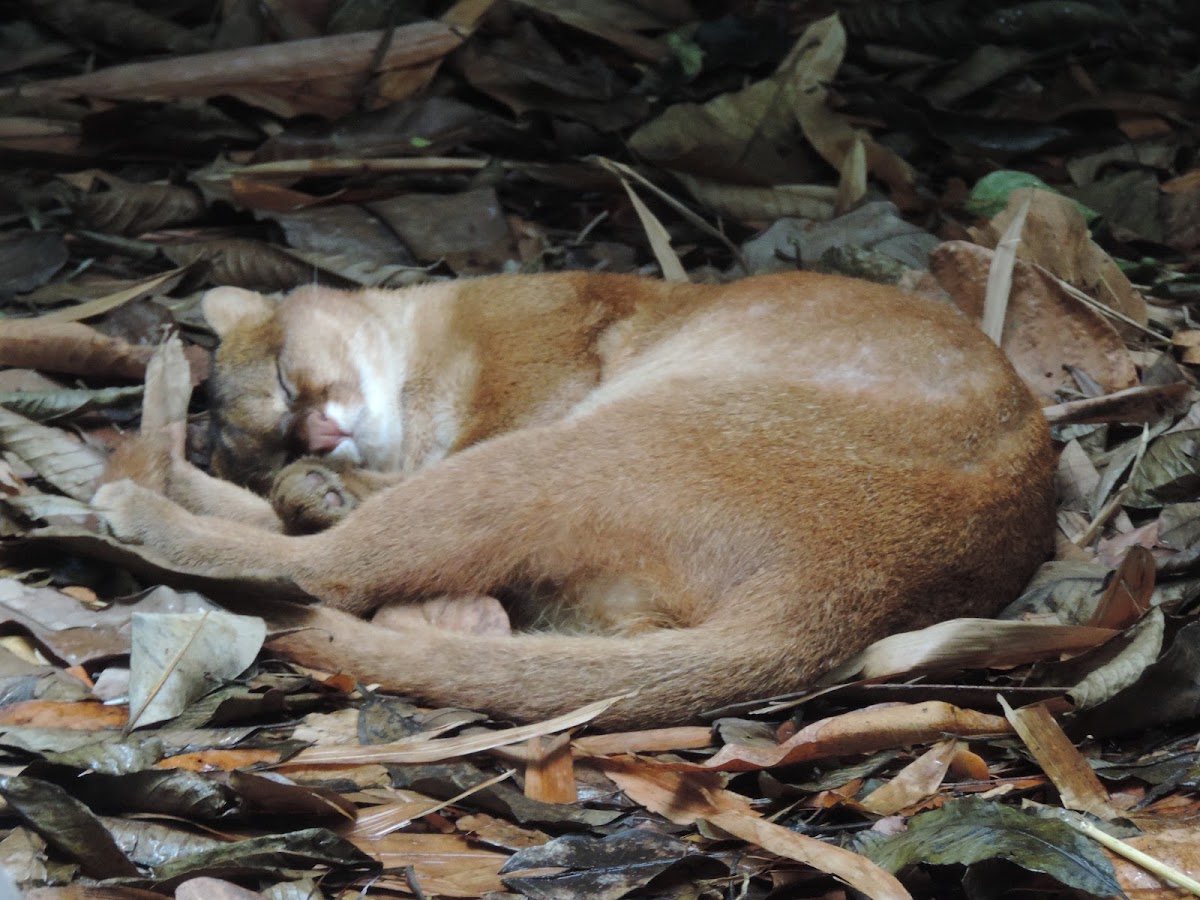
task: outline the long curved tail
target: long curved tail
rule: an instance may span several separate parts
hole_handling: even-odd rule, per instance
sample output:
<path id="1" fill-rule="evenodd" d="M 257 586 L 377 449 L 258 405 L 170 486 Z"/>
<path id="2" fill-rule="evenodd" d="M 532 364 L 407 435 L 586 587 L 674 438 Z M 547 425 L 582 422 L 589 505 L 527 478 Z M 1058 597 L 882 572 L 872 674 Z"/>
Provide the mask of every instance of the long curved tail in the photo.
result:
<path id="1" fill-rule="evenodd" d="M 713 623 L 687 629 L 665 629 L 632 636 L 609 637 L 536 634 L 505 636 L 464 634 L 423 626 L 400 632 L 382 628 L 328 607 L 289 607 L 267 613 L 271 629 L 297 629 L 270 640 L 268 647 L 294 661 L 313 668 L 350 673 L 360 680 L 442 705 L 459 705 L 509 720 L 534 721 L 558 715 L 588 703 L 621 695 L 633 695 L 611 707 L 595 724 L 611 730 L 686 722 L 705 710 L 757 695 L 762 696 L 798 689 L 811 680 L 828 661 L 798 658 L 795 646 L 773 646 L 762 629 L 753 634 Z"/>

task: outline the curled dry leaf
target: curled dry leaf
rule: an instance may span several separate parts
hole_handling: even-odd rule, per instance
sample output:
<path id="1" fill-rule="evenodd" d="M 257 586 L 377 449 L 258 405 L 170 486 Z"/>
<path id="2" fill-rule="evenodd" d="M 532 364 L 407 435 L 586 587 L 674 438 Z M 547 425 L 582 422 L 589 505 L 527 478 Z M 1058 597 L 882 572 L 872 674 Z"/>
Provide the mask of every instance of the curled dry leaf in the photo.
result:
<path id="1" fill-rule="evenodd" d="M 1103 644 L 1118 632 L 1110 628 L 1061 625 L 1027 622 L 963 618 L 951 620 L 911 632 L 904 632 L 878 640 L 837 670 L 836 676 L 841 679 L 853 677 L 875 679 L 935 671 L 951 671 L 1000 665 L 1012 666 L 1058 656 L 1064 653 L 1075 653 Z"/>
<path id="2" fill-rule="evenodd" d="M 1052 276 L 1018 259 L 1014 268 L 1012 290 L 1001 345 L 1024 381 L 1040 396 L 1052 401 L 1059 390 L 1074 391 L 1077 385 L 1064 367 L 1071 366 L 1083 371 L 1110 392 L 1132 387 L 1138 382 L 1135 367 L 1117 330 L 1098 314 L 1068 295 Z M 930 255 L 931 270 L 959 307 L 976 320 L 981 317 L 992 251 L 963 241 L 949 241 L 936 248 Z"/>
<path id="3" fill-rule="evenodd" d="M 945 702 L 930 701 L 917 704 L 892 704 L 869 707 L 814 722 L 799 731 L 785 742 L 775 747 L 728 744 L 704 764 L 672 763 L 668 767 L 682 771 L 751 771 L 835 756 L 863 753 L 942 740 L 948 736 L 965 737 L 1010 733 L 1011 727 L 1004 718 L 959 708 Z"/>
<path id="4" fill-rule="evenodd" d="M 888 782 L 870 793 L 859 802 L 863 807 L 879 815 L 893 815 L 922 801 L 936 793 L 956 755 L 958 745 L 957 741 L 950 740 L 938 743 L 907 765 Z"/>
<path id="5" fill-rule="evenodd" d="M 1165 628 L 1165 618 L 1160 608 L 1153 608 L 1120 641 L 1113 644 L 1113 651 L 1093 661 L 1090 656 L 1079 659 L 1081 665 L 1090 664 L 1086 676 L 1067 692 L 1077 709 L 1088 709 L 1106 701 L 1136 682 L 1148 666 L 1156 661 L 1163 647 Z"/>
<path id="6" fill-rule="evenodd" d="M 86 325 L 77 322 L 49 320 L 44 318 L 0 321 L 0 366 L 36 369 L 72 375 L 82 375 L 99 378 L 142 379 L 154 348 L 134 345 L 106 335 Z"/>

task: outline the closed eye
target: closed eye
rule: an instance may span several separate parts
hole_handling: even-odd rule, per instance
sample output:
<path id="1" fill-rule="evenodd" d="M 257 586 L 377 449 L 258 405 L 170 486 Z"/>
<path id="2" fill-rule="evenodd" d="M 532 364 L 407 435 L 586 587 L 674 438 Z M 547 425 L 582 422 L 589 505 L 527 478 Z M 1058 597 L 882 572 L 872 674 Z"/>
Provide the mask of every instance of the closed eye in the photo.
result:
<path id="1" fill-rule="evenodd" d="M 297 392 L 294 386 L 288 381 L 284 375 L 281 364 L 277 361 L 276 368 L 277 379 L 280 387 L 288 403 L 294 402 L 297 397 Z"/>

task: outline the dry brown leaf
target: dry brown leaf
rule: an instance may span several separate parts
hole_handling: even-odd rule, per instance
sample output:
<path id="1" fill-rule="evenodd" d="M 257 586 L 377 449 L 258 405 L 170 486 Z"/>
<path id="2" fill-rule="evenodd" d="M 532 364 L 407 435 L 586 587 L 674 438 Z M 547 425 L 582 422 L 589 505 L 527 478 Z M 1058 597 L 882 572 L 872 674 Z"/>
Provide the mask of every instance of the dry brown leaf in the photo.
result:
<path id="1" fill-rule="evenodd" d="M 456 828 L 475 842 L 508 850 L 515 851 L 544 844 L 550 840 L 550 836 L 536 829 L 521 827 L 505 820 L 483 813 L 476 813 L 460 816 L 455 822 Z"/>
<path id="2" fill-rule="evenodd" d="M 197 751 L 166 757 L 155 764 L 156 768 L 169 769 L 177 769 L 194 772 L 221 771 L 233 771 L 252 766 L 276 764 L 282 756 L 280 751 L 267 748 L 233 748 L 224 750 L 214 749 Z"/>
<path id="3" fill-rule="evenodd" d="M 664 280 L 675 282 L 689 282 L 688 277 L 677 255 L 671 245 L 669 234 L 664 226 L 639 197 L 625 178 L 618 176 L 635 211 L 646 235 L 659 266 Z"/>
<path id="4" fill-rule="evenodd" d="M 895 191 L 907 192 L 913 181 L 913 171 L 905 162 L 864 133 L 853 128 L 848 119 L 828 107 L 826 86 L 837 73 L 845 50 L 845 32 L 835 15 L 810 24 L 774 75 L 734 93 L 720 95 L 704 104 L 682 103 L 668 108 L 656 119 L 642 126 L 630 139 L 630 146 L 641 156 L 673 169 L 676 173 L 703 179 L 728 189 L 731 184 L 745 218 L 766 219 L 763 206 L 751 210 L 744 192 L 758 190 L 758 199 L 770 202 L 769 192 L 779 186 L 796 187 L 797 162 L 793 154 L 779 153 L 778 148 L 793 145 L 796 126 L 827 164 L 841 172 L 859 142 L 869 171 Z M 837 188 L 827 188 L 830 214 L 837 197 Z M 714 190 L 705 190 L 706 203 L 714 200 Z"/>
<path id="5" fill-rule="evenodd" d="M 369 66 L 376 72 L 419 67 L 439 60 L 459 46 L 462 38 L 444 23 L 428 21 L 382 31 L 359 32 L 278 44 L 269 44 L 111 67 L 88 74 L 25 84 L 20 89 L 25 96 L 60 98 L 84 97 L 146 101 L 229 95 L 289 118 L 308 112 L 333 118 L 354 110 Z M 372 58 L 380 45 L 387 47 L 378 60 Z"/>
<path id="6" fill-rule="evenodd" d="M 895 634 L 875 642 L 837 670 L 836 676 L 841 679 L 849 678 L 878 679 L 938 670 L 951 671 L 1000 665 L 1011 666 L 1083 651 L 1101 645 L 1118 633 L 1116 629 L 1085 626 L 1075 626 L 1018 621 L 963 618 L 946 621 L 917 631 Z"/>
<path id="7" fill-rule="evenodd" d="M 392 833 L 379 838 L 352 838 L 353 844 L 377 860 L 387 869 L 400 870 L 412 865 L 417 882 L 430 895 L 453 897 L 478 897 L 486 891 L 505 891 L 499 872 L 509 854 L 475 847 L 462 835 L 452 834 Z"/>
<path id="8" fill-rule="evenodd" d="M 807 837 L 758 817 L 745 797 L 724 789 L 712 773 L 674 772 L 663 766 L 631 760 L 608 760 L 600 761 L 600 767 L 631 799 L 650 810 L 665 816 L 673 822 L 686 825 L 702 819 L 733 835 L 782 857 L 798 861 L 839 878 L 872 898 L 906 898 L 910 897 L 896 878 L 865 858 L 842 848 Z"/>
<path id="9" fill-rule="evenodd" d="M 957 753 L 958 743 L 955 739 L 938 743 L 900 770 L 892 779 L 859 801 L 864 808 L 879 815 L 892 815 L 915 805 L 936 793 Z"/>
<path id="10" fill-rule="evenodd" d="M 1030 205 L 1023 229 L 1023 238 L 1017 254 L 1020 260 L 1041 266 L 1106 305 L 1144 325 L 1147 321 L 1147 308 L 1145 302 L 1113 260 L 1092 239 L 1084 216 L 1070 199 L 1046 190 L 1025 188 L 1011 192 L 1005 209 L 986 225 L 971 231 L 978 244 L 992 249 L 1028 199 Z"/>
<path id="11" fill-rule="evenodd" d="M 144 184 L 126 181 L 110 174 L 101 172 L 97 176 L 106 183 L 109 189 L 99 193 L 85 194 L 76 201 L 75 208 L 95 230 L 124 235 L 138 235 L 169 226 L 186 224 L 200 220 L 206 211 L 204 200 L 194 188 L 162 183 Z"/>
<path id="12" fill-rule="evenodd" d="M 671 763 L 669 767 L 683 771 L 751 771 L 834 756 L 863 753 L 942 740 L 949 736 L 964 737 L 1005 734 L 1012 730 L 1005 718 L 959 708 L 944 702 L 930 701 L 917 704 L 891 704 L 864 708 L 814 722 L 799 731 L 785 742 L 774 748 L 729 744 L 704 764 Z"/>
<path id="13" fill-rule="evenodd" d="M 459 803 L 472 795 L 508 779 L 514 774 L 514 770 L 507 770 L 498 775 L 478 783 L 450 798 L 440 801 L 412 792 L 393 790 L 389 792 L 400 799 L 373 808 L 369 813 L 359 815 L 353 827 L 344 834 L 348 838 L 376 839 L 399 830 L 410 824 L 414 819 L 435 814 L 445 808 Z"/>
<path id="14" fill-rule="evenodd" d="M 1123 630 L 1138 621 L 1150 608 L 1155 585 L 1155 559 L 1148 549 L 1134 545 L 1126 554 L 1101 597 L 1090 623 L 1093 627 Z"/>
<path id="15" fill-rule="evenodd" d="M 778 184 L 767 187 L 738 185 L 676 172 L 676 176 L 695 198 L 717 213 L 744 221 L 771 221 L 784 217 L 797 217 L 822 221 L 833 218 L 836 209 L 838 188 L 820 184 Z"/>
<path id="16" fill-rule="evenodd" d="M 128 717 L 128 707 L 110 705 L 90 701 L 66 702 L 31 700 L 11 704 L 0 708 L 0 725 L 89 731 L 122 728 L 126 725 Z"/>
<path id="17" fill-rule="evenodd" d="M 1114 818 L 1122 814 L 1110 805 L 1108 794 L 1093 770 L 1067 737 L 1053 716 L 1040 703 L 1014 710 L 1000 696 L 1000 700 L 1006 716 L 1041 768 L 1058 789 L 1061 801 L 1066 808 L 1086 812 L 1104 819 Z"/>
<path id="18" fill-rule="evenodd" d="M 0 322 L 0 366 L 37 369 L 73 375 L 85 375 L 90 377 L 141 380 L 153 351 L 152 347 L 136 346 L 106 335 L 80 323 L 55 321 L 42 317 L 34 319 L 10 319 Z"/>
<path id="19" fill-rule="evenodd" d="M 528 761 L 525 774 L 525 795 L 530 799 L 548 803 L 574 803 L 578 798 L 570 736 L 566 733 L 557 735 L 535 737 L 528 742 L 526 750 Z"/>
<path id="20" fill-rule="evenodd" d="M 186 267 L 180 267 L 143 280 L 111 294 L 82 303 L 43 314 L 40 319 L 44 321 L 78 321 L 103 315 L 131 301 L 154 294 L 168 291 L 178 283 L 186 271 Z"/>
<path id="21" fill-rule="evenodd" d="M 180 265 L 206 264 L 209 268 L 208 277 L 213 283 L 239 286 L 268 293 L 290 289 L 296 285 L 312 282 L 318 274 L 312 265 L 302 260 L 280 247 L 264 242 L 242 238 L 227 238 L 166 244 L 161 249 L 168 258 Z M 343 282 L 336 282 L 334 286 L 350 286 Z M 327 281 L 330 273 L 323 273 Z"/>
<path id="22" fill-rule="evenodd" d="M 593 735 L 589 735 L 575 739 L 573 746 L 578 754 L 601 756 L 653 752 L 666 752 L 688 749 L 702 749 L 712 746 L 714 742 L 712 728 L 697 726 L 681 726 L 672 728 Z"/>
<path id="23" fill-rule="evenodd" d="M 1001 345 L 1022 378 L 1040 397 L 1056 400 L 1056 390 L 1075 390 L 1076 384 L 1064 367 L 1071 366 L 1082 370 L 1111 393 L 1137 384 L 1137 372 L 1118 331 L 1102 317 L 1067 294 L 1054 278 L 1018 259 L 1013 272 L 1013 285 Z M 986 284 L 993 252 L 967 242 L 951 241 L 938 246 L 930 255 L 930 269 L 961 309 L 977 321 L 982 314 Z"/>
<path id="24" fill-rule="evenodd" d="M 611 43 L 642 62 L 657 63 L 670 57 L 670 49 L 661 42 L 638 34 L 635 29 L 662 29 L 665 23 L 650 13 L 653 8 L 634 3 L 622 3 L 615 0 L 578 0 L 571 2 L 565 0 L 515 0 L 520 5 L 530 7 L 567 25 Z"/>
<path id="25" fill-rule="evenodd" d="M 342 765 L 374 762 L 391 763 L 435 762 L 518 743 L 539 736 L 563 731 L 589 722 L 622 698 L 617 697 L 590 704 L 558 717 L 529 725 L 479 734 L 436 740 L 410 741 L 367 746 L 329 746 L 308 749 L 293 757 L 289 762 L 298 765 L 317 765 L 323 763 Z"/>

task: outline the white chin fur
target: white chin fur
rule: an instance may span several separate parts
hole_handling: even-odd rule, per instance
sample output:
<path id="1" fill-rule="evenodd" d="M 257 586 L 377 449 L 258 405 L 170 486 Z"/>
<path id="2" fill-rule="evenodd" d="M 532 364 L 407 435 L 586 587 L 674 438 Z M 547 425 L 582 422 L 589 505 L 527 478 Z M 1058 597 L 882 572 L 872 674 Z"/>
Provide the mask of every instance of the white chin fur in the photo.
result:
<path id="1" fill-rule="evenodd" d="M 328 454 L 328 458 L 333 459 L 346 461 L 358 465 L 362 464 L 363 460 L 363 456 L 356 443 L 351 439 L 344 439 L 331 451 Z"/>

